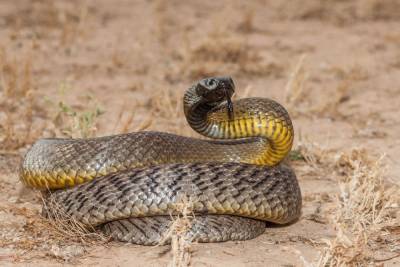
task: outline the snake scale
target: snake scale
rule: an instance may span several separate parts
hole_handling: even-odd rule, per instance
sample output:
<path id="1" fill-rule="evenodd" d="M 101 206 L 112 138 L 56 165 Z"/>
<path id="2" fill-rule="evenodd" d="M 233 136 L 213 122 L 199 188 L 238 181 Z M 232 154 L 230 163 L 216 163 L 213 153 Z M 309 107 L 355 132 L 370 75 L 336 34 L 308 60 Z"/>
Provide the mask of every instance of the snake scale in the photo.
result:
<path id="1" fill-rule="evenodd" d="M 231 77 L 213 77 L 201 80 L 189 88 L 183 98 L 185 116 L 190 126 L 199 133 L 212 139 L 206 140 L 186 137 L 160 132 L 141 132 L 85 139 L 42 139 L 37 141 L 26 154 L 22 163 L 20 177 L 25 184 L 38 189 L 51 191 L 44 206 L 44 214 L 51 217 L 56 212 L 60 212 L 90 227 L 97 227 L 116 240 L 146 245 L 153 245 L 158 243 L 170 226 L 173 215 L 178 213 L 177 208 L 184 198 L 190 199 L 191 210 L 194 214 L 191 225 L 186 234 L 191 240 L 201 242 L 213 242 L 252 239 L 265 231 L 265 221 L 281 224 L 291 223 L 301 215 L 301 193 L 295 174 L 291 168 L 281 163 L 292 147 L 293 139 L 293 127 L 287 111 L 275 101 L 264 98 L 246 98 L 231 102 L 235 87 Z"/>

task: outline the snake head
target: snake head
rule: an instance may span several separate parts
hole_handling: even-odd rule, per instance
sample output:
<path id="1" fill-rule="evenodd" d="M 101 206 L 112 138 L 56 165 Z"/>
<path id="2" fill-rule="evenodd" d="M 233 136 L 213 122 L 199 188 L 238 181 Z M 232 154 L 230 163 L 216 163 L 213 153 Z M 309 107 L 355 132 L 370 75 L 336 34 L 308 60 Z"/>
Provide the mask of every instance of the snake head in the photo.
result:
<path id="1" fill-rule="evenodd" d="M 228 101 L 227 102 L 228 115 L 230 119 L 233 119 L 233 104 L 231 98 L 234 93 L 235 86 L 233 81 L 231 77 L 228 76 L 224 77 L 212 77 L 203 79 L 198 82 L 195 89 L 198 96 L 203 98 L 204 102 L 213 105 L 217 105 L 224 101 Z"/>

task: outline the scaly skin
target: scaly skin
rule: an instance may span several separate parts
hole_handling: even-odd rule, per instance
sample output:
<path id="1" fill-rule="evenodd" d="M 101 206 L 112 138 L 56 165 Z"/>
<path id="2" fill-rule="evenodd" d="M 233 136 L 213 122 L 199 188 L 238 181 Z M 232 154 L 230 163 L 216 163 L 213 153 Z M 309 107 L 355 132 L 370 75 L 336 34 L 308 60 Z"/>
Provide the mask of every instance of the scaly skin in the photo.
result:
<path id="1" fill-rule="evenodd" d="M 171 164 L 150 167 L 138 168 L 108 175 L 70 189 L 57 191 L 48 196 L 45 213 L 51 216 L 55 211 L 89 226 L 97 226 L 106 223 L 105 229 L 114 229 L 112 235 L 116 238 L 142 244 L 153 244 L 158 242 L 162 233 L 160 220 L 165 222 L 170 217 L 165 215 L 176 214 L 178 205 L 182 204 L 182 198 L 190 199 L 193 214 L 201 215 L 188 234 L 198 241 L 221 241 L 237 239 L 246 239 L 254 237 L 255 233 L 260 233 L 260 228 L 266 227 L 257 220 L 274 222 L 280 224 L 288 223 L 298 218 L 301 211 L 301 195 L 297 180 L 293 172 L 290 168 L 280 165 L 273 167 L 261 166 L 239 163 L 209 163 Z M 204 220 L 208 220 L 206 214 L 214 215 L 212 220 L 218 227 L 219 231 L 212 233 L 212 227 L 208 232 L 204 230 Z M 143 225 L 143 221 L 160 226 L 149 225 L 140 232 L 135 225 Z M 214 216 L 221 215 L 236 215 L 234 216 Z M 121 225 L 129 228 L 125 230 Z M 147 220 L 142 218 L 153 218 Z"/>
<path id="2" fill-rule="evenodd" d="M 195 186 L 194 176 L 203 176 L 209 189 L 220 190 L 224 188 L 216 179 L 231 180 L 240 175 L 231 171 L 237 168 L 244 168 L 248 171 L 258 173 L 257 178 L 262 180 L 266 177 L 287 187 L 265 196 L 265 200 L 257 204 L 256 209 L 268 210 L 272 200 L 278 203 L 282 208 L 263 215 L 256 215 L 243 207 L 234 209 L 211 194 L 200 191 L 193 195 L 191 191 L 176 191 L 188 197 L 204 197 L 202 204 L 221 207 L 195 211 L 204 214 L 224 214 L 233 216 L 206 218 L 199 218 L 193 229 L 203 229 L 201 233 L 192 233 L 199 241 L 222 241 L 232 239 L 245 239 L 253 237 L 259 223 L 253 219 L 284 223 L 295 220 L 299 216 L 301 207 L 301 197 L 296 178 L 293 172 L 287 172 L 286 168 L 279 165 L 272 168 L 266 167 L 279 164 L 291 149 L 294 135 L 291 121 L 287 112 L 281 105 L 270 99 L 258 98 L 247 98 L 236 101 L 231 104 L 230 99 L 234 91 L 233 81 L 229 78 L 221 77 L 202 80 L 186 91 L 183 102 L 186 118 L 191 127 L 201 134 L 217 140 L 202 140 L 158 132 L 142 132 L 87 139 L 44 139 L 37 141 L 27 153 L 22 163 L 20 179 L 28 185 L 40 189 L 58 189 L 72 187 L 66 191 L 55 191 L 50 198 L 71 216 L 89 225 L 94 226 L 109 222 L 103 229 L 120 229 L 125 225 L 134 225 L 135 217 L 158 216 L 168 215 L 172 211 L 161 207 L 175 204 L 176 199 L 157 199 L 157 195 L 146 195 L 146 192 L 160 185 L 160 178 L 164 181 L 159 189 L 169 194 L 176 194 L 163 179 L 168 176 L 172 183 L 179 177 L 165 173 L 174 172 L 171 163 L 183 164 L 183 169 L 188 168 L 193 163 L 201 165 L 202 173 L 187 172 L 181 177 L 187 185 Z M 138 177 L 138 170 L 148 173 L 149 182 L 136 193 L 145 196 L 144 203 L 122 208 L 125 214 L 116 206 L 111 210 L 102 210 L 101 207 L 111 198 L 119 204 L 125 196 L 120 193 L 133 186 Z M 145 244 L 153 244 L 155 239 L 137 238 L 136 226 L 131 228 L 122 230 L 112 235 L 122 240 Z M 228 227 L 238 232 L 233 233 L 226 230 L 228 226 L 223 225 L 228 221 L 240 224 L 245 220 L 254 227 L 244 235 L 239 227 Z M 96 187 L 100 182 L 104 187 L 102 202 L 97 203 L 93 197 L 87 198 L 82 196 L 93 193 L 90 188 Z M 202 226 L 219 221 L 222 235 L 218 236 L 205 232 Z M 128 179 L 125 186 L 111 192 L 110 181 Z M 237 190 L 233 184 L 231 190 L 221 195 L 233 201 L 244 198 L 241 194 L 232 195 L 232 191 Z M 84 207 L 95 204 L 95 216 L 85 211 L 83 216 L 77 207 Z M 222 171 L 218 177 L 212 178 L 211 172 L 216 163 Z M 262 188 L 253 188 L 253 199 L 263 194 Z M 158 205 L 150 207 L 154 200 Z M 243 216 L 251 219 L 246 219 L 234 216 Z M 151 232 L 151 225 L 145 230 Z M 65 194 L 72 196 L 66 200 Z M 288 187 L 288 180 L 293 186 Z M 251 202 L 244 202 L 245 207 Z M 108 216 L 115 213 L 119 216 Z M 132 211 L 145 210 L 138 213 Z M 52 210 L 46 210 L 50 215 Z M 112 220 L 122 220 L 117 223 Z"/>

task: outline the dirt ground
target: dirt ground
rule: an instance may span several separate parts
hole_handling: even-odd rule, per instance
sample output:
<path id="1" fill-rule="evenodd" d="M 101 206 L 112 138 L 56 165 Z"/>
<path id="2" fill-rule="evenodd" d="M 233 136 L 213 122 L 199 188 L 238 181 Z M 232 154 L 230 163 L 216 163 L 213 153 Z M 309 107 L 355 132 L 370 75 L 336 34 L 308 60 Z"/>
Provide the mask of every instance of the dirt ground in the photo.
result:
<path id="1" fill-rule="evenodd" d="M 235 81 L 238 97 L 250 96 L 269 97 L 285 105 L 291 114 L 296 134 L 294 150 L 289 160 L 297 173 L 303 196 L 303 215 L 297 223 L 283 227 L 269 227 L 262 236 L 250 241 L 209 244 L 192 244 L 187 250 L 192 266 L 400 266 L 400 215 L 398 186 L 400 182 L 400 102 L 400 4 L 399 0 L 327 1 L 209 1 L 104 0 L 86 1 L 17 0 L 0 2 L 0 266 L 56 266 L 67 264 L 86 266 L 168 266 L 174 256 L 168 246 L 148 247 L 80 239 L 57 230 L 40 216 L 41 202 L 36 192 L 24 188 L 18 178 L 18 165 L 25 152 L 37 138 L 54 136 L 65 137 L 99 136 L 141 130 L 159 130 L 190 136 L 197 136 L 185 122 L 180 101 L 185 89 L 200 78 L 216 75 L 231 75 Z"/>

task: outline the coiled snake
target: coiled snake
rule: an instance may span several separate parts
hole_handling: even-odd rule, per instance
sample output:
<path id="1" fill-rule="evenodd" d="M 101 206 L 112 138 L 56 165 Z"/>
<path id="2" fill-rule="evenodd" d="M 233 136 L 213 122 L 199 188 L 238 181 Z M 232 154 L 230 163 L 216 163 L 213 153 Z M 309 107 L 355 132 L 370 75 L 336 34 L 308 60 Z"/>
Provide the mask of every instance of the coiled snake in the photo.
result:
<path id="1" fill-rule="evenodd" d="M 48 189 L 52 191 L 48 198 L 45 213 L 51 215 L 55 206 L 66 214 L 86 225 L 100 228 L 117 240 L 147 245 L 156 244 L 167 229 L 182 197 L 188 197 L 191 201 L 194 218 L 187 234 L 189 238 L 201 242 L 210 242 L 251 239 L 265 231 L 265 220 L 282 225 L 296 220 L 301 214 L 301 194 L 295 174 L 290 168 L 280 163 L 291 149 L 293 140 L 293 127 L 287 111 L 279 104 L 269 99 L 261 98 L 247 98 L 231 102 L 235 84 L 229 76 L 202 79 L 187 90 L 183 99 L 185 115 L 190 126 L 199 133 L 217 140 L 203 140 L 159 132 L 141 132 L 87 139 L 42 139 L 37 141 L 27 153 L 22 163 L 20 177 L 29 186 L 43 190 Z"/>

